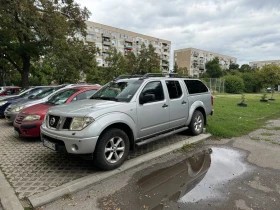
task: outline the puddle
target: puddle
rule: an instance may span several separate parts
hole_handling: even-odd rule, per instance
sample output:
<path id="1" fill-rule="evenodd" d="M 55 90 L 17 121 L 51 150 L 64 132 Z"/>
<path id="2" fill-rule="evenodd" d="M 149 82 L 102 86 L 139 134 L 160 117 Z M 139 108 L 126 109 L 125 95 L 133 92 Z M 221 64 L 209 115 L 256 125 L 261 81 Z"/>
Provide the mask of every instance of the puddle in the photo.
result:
<path id="1" fill-rule="evenodd" d="M 213 152 L 211 156 L 212 161 L 211 166 L 203 180 L 192 190 L 187 194 L 180 199 L 179 202 L 185 202 L 183 203 L 192 202 L 196 202 L 200 200 L 211 199 L 222 199 L 223 197 L 221 193 L 219 193 L 219 188 L 224 186 L 228 181 L 232 180 L 242 174 L 246 171 L 246 166 L 241 160 L 242 155 L 238 152 L 234 150 L 222 148 L 212 148 Z"/>
<path id="2" fill-rule="evenodd" d="M 200 150 L 182 161 L 168 167 L 158 170 L 131 183 L 114 194 L 108 197 L 102 199 L 100 203 L 106 205 L 107 207 L 101 209 L 107 209 L 111 202 L 117 210 L 116 206 L 122 209 L 142 209 L 161 210 L 168 206 L 171 201 L 182 203 L 191 203 L 207 199 L 223 199 L 223 194 L 218 191 L 228 182 L 237 177 L 246 171 L 246 165 L 240 161 L 242 156 L 239 152 L 234 150 L 221 148 L 211 148 L 213 149 Z"/>

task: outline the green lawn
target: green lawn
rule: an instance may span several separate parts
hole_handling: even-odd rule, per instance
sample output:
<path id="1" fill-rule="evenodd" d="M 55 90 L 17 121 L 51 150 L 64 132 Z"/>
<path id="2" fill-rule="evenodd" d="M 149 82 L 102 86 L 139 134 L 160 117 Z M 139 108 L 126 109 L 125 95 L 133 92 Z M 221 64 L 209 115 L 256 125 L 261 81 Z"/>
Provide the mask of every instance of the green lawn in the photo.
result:
<path id="1" fill-rule="evenodd" d="M 241 101 L 241 95 L 232 95 L 215 95 L 214 102 L 214 115 L 208 117 L 207 127 L 207 131 L 215 137 L 225 138 L 236 137 L 244 135 L 264 125 L 267 120 L 276 118 L 280 118 L 280 94 L 275 94 L 275 101 L 264 102 L 260 102 L 261 94 L 245 94 L 245 99 L 248 106 L 246 107 L 240 107 L 236 105 Z M 270 97 L 270 95 L 267 96 Z"/>

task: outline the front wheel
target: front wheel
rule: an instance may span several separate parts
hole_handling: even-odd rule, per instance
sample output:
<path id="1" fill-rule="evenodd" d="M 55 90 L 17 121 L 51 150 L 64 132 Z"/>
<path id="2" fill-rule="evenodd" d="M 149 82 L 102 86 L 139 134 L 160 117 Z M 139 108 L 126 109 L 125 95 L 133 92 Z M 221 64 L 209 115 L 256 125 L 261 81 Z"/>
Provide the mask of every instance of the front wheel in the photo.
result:
<path id="1" fill-rule="evenodd" d="M 99 139 L 96 146 L 94 154 L 94 160 L 96 164 L 97 167 L 103 170 L 111 170 L 120 167 L 126 159 L 129 153 L 130 144 L 129 139 L 127 135 L 124 131 L 121 130 L 116 128 L 113 128 L 106 131 L 105 132 Z"/>
<path id="2" fill-rule="evenodd" d="M 200 111 L 196 110 L 193 114 L 190 124 L 190 127 L 192 135 L 198 135 L 202 133 L 203 132 L 204 122 L 204 117 L 202 113 Z"/>

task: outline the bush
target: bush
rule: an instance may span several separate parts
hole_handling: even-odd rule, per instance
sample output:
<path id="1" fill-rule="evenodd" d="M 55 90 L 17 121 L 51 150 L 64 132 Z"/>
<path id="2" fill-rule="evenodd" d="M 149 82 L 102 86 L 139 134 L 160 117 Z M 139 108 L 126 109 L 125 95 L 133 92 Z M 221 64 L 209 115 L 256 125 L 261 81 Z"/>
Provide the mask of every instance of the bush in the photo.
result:
<path id="1" fill-rule="evenodd" d="M 237 76 L 231 75 L 227 75 L 229 76 L 225 76 L 225 88 L 227 93 L 242 93 L 244 90 L 244 83 L 243 79 Z"/>
<path id="2" fill-rule="evenodd" d="M 244 87 L 245 87 L 244 91 L 248 93 L 255 93 L 260 91 L 261 89 L 261 85 L 259 81 L 259 79 L 255 73 L 249 72 L 251 73 L 243 73 L 242 76 L 244 83 Z"/>

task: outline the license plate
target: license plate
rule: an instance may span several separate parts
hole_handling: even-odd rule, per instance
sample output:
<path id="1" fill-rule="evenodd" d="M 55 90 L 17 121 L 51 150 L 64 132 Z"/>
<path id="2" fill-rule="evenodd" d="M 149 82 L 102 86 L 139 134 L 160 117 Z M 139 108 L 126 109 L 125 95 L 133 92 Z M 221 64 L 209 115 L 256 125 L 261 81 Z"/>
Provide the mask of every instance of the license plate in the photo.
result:
<path id="1" fill-rule="evenodd" d="M 55 144 L 44 139 L 43 141 L 43 145 L 53 150 L 55 150 Z"/>

